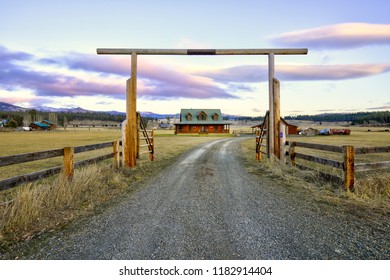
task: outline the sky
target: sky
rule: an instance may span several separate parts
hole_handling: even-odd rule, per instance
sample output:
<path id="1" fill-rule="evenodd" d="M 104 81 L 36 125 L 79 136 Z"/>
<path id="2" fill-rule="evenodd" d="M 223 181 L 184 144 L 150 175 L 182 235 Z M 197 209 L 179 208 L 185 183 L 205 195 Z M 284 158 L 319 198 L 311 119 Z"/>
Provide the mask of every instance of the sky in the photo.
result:
<path id="1" fill-rule="evenodd" d="M 219 49 L 278 48 L 308 48 L 308 55 L 275 56 L 275 75 L 281 82 L 281 115 L 321 114 L 325 113 L 390 110 L 390 1 L 384 0 L 356 1 L 342 0 L 313 1 L 213 0 L 184 1 L 180 0 L 145 0 L 141 1 L 125 0 L 102 1 L 98 0 L 0 0 L 0 101 L 24 107 L 43 106 L 58 108 L 80 107 L 91 110 L 108 111 L 126 111 L 125 85 L 131 71 L 130 56 L 123 55 L 111 56 L 96 55 L 96 48 L 178 48 L 182 49 L 203 48 Z M 137 110 L 158 113 L 177 113 L 183 108 L 219 108 L 226 114 L 253 116 L 262 116 L 268 109 L 268 56 L 139 56 L 138 58 Z"/>

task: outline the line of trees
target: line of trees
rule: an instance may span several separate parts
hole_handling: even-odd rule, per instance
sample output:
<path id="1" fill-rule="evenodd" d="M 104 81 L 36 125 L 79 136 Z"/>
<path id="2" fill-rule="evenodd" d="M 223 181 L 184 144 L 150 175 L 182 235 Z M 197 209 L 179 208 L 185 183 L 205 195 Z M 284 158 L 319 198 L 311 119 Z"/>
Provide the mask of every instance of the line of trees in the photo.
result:
<path id="1" fill-rule="evenodd" d="M 302 120 L 318 122 L 349 122 L 353 125 L 372 124 L 383 124 L 390 123 L 390 111 L 379 111 L 377 112 L 369 112 L 347 113 L 324 114 L 318 115 L 307 115 L 287 116 L 283 118 L 286 120 Z"/>

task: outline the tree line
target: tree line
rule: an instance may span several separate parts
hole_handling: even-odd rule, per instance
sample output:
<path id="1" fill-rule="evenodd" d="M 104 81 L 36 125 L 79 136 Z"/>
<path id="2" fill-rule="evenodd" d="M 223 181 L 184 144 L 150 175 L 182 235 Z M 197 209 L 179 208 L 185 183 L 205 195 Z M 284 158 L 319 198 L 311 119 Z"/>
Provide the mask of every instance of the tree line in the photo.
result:
<path id="1" fill-rule="evenodd" d="M 352 125 L 377 124 L 390 124 L 390 111 L 379 111 L 375 112 L 369 112 L 347 113 L 321 114 L 322 115 L 307 115 L 287 116 L 283 118 L 286 120 L 302 120 L 318 122 L 348 122 Z"/>
<path id="2" fill-rule="evenodd" d="M 48 120 L 60 126 L 66 125 L 70 122 L 79 121 L 102 121 L 119 123 L 123 122 L 127 117 L 123 114 L 113 114 L 102 112 L 85 112 L 81 113 L 71 112 L 73 113 L 65 112 L 42 112 L 34 110 L 23 112 L 14 112 L 0 111 L 0 121 L 5 120 L 6 126 L 12 127 L 29 126 L 32 122 L 37 121 Z M 286 120 L 302 120 L 318 122 L 348 122 L 352 125 L 377 124 L 390 124 L 390 111 L 380 111 L 376 112 L 341 113 L 314 115 L 307 115 L 287 116 L 283 118 Z M 264 117 L 237 117 L 236 120 L 241 121 L 261 121 Z M 153 120 L 153 118 L 144 118 L 145 121 L 150 119 Z"/>

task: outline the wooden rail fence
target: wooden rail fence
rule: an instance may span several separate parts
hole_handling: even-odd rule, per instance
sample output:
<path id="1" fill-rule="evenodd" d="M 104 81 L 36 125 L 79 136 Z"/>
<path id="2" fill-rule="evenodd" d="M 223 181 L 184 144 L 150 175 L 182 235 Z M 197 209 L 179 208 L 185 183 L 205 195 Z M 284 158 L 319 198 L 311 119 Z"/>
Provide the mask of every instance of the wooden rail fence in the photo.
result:
<path id="1" fill-rule="evenodd" d="M 333 167 L 343 171 L 343 179 L 327 173 L 321 172 L 325 177 L 335 180 L 342 181 L 343 185 L 346 189 L 353 190 L 354 184 L 355 172 L 372 170 L 390 168 L 390 161 L 377 162 L 373 163 L 355 163 L 355 154 L 386 153 L 390 152 L 390 146 L 374 147 L 364 147 L 356 148 L 353 146 L 335 146 L 291 141 L 286 143 L 290 145 L 289 146 L 288 154 L 292 165 L 304 168 L 308 168 L 296 163 L 296 158 L 297 158 Z M 305 154 L 296 152 L 294 148 L 299 147 L 324 151 L 342 154 L 342 161 L 338 161 Z"/>
<path id="2" fill-rule="evenodd" d="M 120 155 L 119 148 L 121 144 L 121 141 L 114 141 L 112 142 L 108 142 L 83 146 L 71 147 L 66 147 L 62 149 L 58 149 L 14 155 L 0 157 L 0 167 L 35 161 L 63 156 L 63 166 L 58 166 L 43 170 L 27 174 L 17 176 L 0 181 L 0 191 L 12 188 L 22 183 L 32 181 L 51 176 L 52 175 L 57 174 L 64 170 L 64 176 L 70 179 L 73 175 L 75 167 L 76 168 L 94 163 L 111 158 L 113 158 L 113 165 L 118 168 L 120 164 Z M 111 147 L 114 149 L 111 153 L 92 158 L 76 162 L 74 162 L 74 154 L 95 150 Z"/>

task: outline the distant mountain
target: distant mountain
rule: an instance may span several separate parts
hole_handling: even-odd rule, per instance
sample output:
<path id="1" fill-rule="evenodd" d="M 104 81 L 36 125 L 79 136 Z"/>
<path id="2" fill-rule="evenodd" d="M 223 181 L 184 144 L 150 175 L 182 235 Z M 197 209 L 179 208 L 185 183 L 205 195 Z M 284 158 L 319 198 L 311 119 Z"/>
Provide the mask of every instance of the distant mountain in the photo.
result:
<path id="1" fill-rule="evenodd" d="M 0 111 L 16 112 L 21 111 L 25 111 L 29 110 L 28 108 L 24 108 L 24 107 L 17 106 L 7 103 L 4 102 L 0 102 Z"/>
<path id="2" fill-rule="evenodd" d="M 181 116 L 178 114 L 160 114 L 155 113 L 151 112 L 141 112 L 141 116 L 144 117 L 151 118 L 164 119 L 170 117 L 170 118 L 174 118 L 175 116 L 176 115 L 176 118 L 178 118 Z"/>

